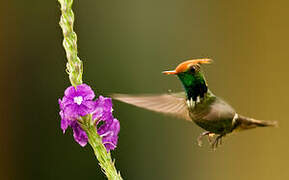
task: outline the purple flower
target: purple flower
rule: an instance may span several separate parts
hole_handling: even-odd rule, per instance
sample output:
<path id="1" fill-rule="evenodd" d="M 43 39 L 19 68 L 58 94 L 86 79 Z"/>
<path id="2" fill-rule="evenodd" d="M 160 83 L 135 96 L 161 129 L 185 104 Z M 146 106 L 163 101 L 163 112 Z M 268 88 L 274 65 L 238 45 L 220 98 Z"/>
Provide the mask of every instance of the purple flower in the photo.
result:
<path id="1" fill-rule="evenodd" d="M 66 89 L 64 94 L 65 94 L 61 102 L 61 107 L 60 107 L 64 112 L 65 116 L 69 118 L 77 118 L 80 116 L 84 116 L 93 112 L 95 108 L 95 103 L 96 102 L 92 101 L 95 96 L 94 92 L 93 91 L 89 86 L 85 84 L 82 84 L 75 87 L 71 86 Z"/>
<path id="2" fill-rule="evenodd" d="M 111 98 L 106 98 L 102 96 L 99 96 L 98 100 L 96 102 L 96 108 L 93 114 L 93 118 L 96 122 L 97 120 L 97 126 L 100 122 L 104 123 L 99 127 L 97 131 L 100 136 L 102 137 L 102 141 L 108 151 L 111 150 L 115 149 L 118 139 L 118 135 L 120 128 L 119 121 L 113 117 L 112 112 L 113 111 L 112 106 L 112 102 Z"/>
<path id="3" fill-rule="evenodd" d="M 118 138 L 118 134 L 120 129 L 120 125 L 118 120 L 117 119 L 113 119 L 111 123 L 109 124 L 104 123 L 104 124 L 99 127 L 97 131 L 98 133 L 102 138 L 102 142 L 106 148 L 107 150 L 107 151 L 115 149 L 117 144 Z"/>
<path id="4" fill-rule="evenodd" d="M 65 132 L 68 127 L 69 125 L 70 127 L 71 121 L 64 116 L 63 110 L 62 109 L 59 113 L 59 114 L 61 117 L 61 128 L 63 131 L 64 134 Z M 59 99 L 59 103 L 61 107 L 61 102 Z"/>
<path id="5" fill-rule="evenodd" d="M 65 91 L 63 99 L 59 99 L 60 112 L 59 113 L 61 117 L 61 128 L 64 134 L 69 125 L 73 129 L 73 133 L 75 141 L 79 143 L 81 146 L 85 146 L 87 144 L 88 138 L 86 133 L 81 127 L 78 121 L 81 117 L 92 113 L 92 119 L 95 123 L 95 129 L 99 123 L 100 127 L 97 130 L 98 134 L 102 137 L 102 141 L 108 152 L 116 147 L 118 139 L 118 135 L 120 128 L 119 121 L 113 117 L 112 112 L 113 111 L 111 98 L 107 98 L 100 96 L 96 101 L 92 101 L 95 95 L 91 88 L 87 84 L 83 84 L 76 87 L 76 88 L 72 86 L 68 87 Z M 100 121 L 102 124 L 100 125 Z"/>
<path id="6" fill-rule="evenodd" d="M 73 135 L 76 142 L 77 142 L 83 147 L 87 144 L 88 138 L 86 133 L 80 126 L 77 121 L 73 121 L 71 125 L 71 127 L 73 130 Z"/>
<path id="7" fill-rule="evenodd" d="M 73 133 L 75 141 L 79 143 L 81 146 L 85 146 L 87 143 L 87 136 L 80 126 L 77 121 L 77 119 L 93 112 L 95 108 L 95 103 L 93 100 L 94 96 L 95 97 L 94 93 L 91 88 L 87 85 L 85 84 L 81 84 L 76 87 L 76 88 L 72 86 L 68 87 L 65 91 L 64 96 L 61 101 L 59 98 L 60 113 L 59 113 L 61 117 L 61 129 L 63 130 L 63 134 L 69 126 L 73 129 Z"/>
<path id="8" fill-rule="evenodd" d="M 102 96 L 99 96 L 98 100 L 96 100 L 95 109 L 93 113 L 93 119 L 95 119 L 99 121 L 104 121 L 108 123 L 112 123 L 111 122 L 113 118 L 112 111 L 113 111 L 112 106 L 112 102 L 111 98 L 106 98 Z"/>

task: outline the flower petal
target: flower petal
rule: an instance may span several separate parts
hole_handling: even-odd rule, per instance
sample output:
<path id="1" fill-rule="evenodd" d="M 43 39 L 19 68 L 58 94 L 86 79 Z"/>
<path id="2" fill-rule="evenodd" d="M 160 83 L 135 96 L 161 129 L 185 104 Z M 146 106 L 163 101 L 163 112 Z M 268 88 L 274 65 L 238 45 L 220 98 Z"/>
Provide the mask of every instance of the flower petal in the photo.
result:
<path id="1" fill-rule="evenodd" d="M 93 112 L 95 110 L 96 106 L 96 105 L 95 101 L 83 101 L 82 104 L 83 105 L 88 109 L 89 109 L 90 112 Z"/>
<path id="2" fill-rule="evenodd" d="M 64 134 L 69 125 L 69 123 L 67 119 L 61 119 L 61 128 L 63 131 Z"/>
<path id="3" fill-rule="evenodd" d="M 94 92 L 93 91 L 90 86 L 89 86 L 85 84 L 82 84 L 77 86 L 77 93 L 78 91 L 79 95 L 82 95 L 85 101 L 86 100 L 92 100 L 95 96 Z"/>
<path id="4" fill-rule="evenodd" d="M 63 110 L 63 104 L 61 99 L 59 97 L 58 102 L 60 110 Z"/>
<path id="5" fill-rule="evenodd" d="M 104 121 L 108 121 L 110 124 L 113 118 L 112 113 L 112 102 L 111 98 L 106 98 L 102 96 L 99 96 L 98 100 L 96 100 L 96 107 L 94 112 L 93 113 L 93 120 L 95 120 L 100 121 L 98 120 Z"/>
<path id="6" fill-rule="evenodd" d="M 79 117 L 79 108 L 77 104 L 70 104 L 66 106 L 63 111 L 64 112 L 64 116 L 69 119 L 71 120 L 76 119 Z"/>
<path id="7" fill-rule="evenodd" d="M 73 104 L 74 102 L 74 97 L 72 96 L 64 96 L 62 100 L 63 107 L 64 106 L 66 106 L 68 104 Z"/>
<path id="8" fill-rule="evenodd" d="M 74 96 L 74 95 L 76 92 L 76 90 L 74 86 L 71 86 L 67 88 L 64 93 L 65 96 L 68 97 Z"/>
<path id="9" fill-rule="evenodd" d="M 109 151 L 115 149 L 118 141 L 118 134 L 120 130 L 120 125 L 118 120 L 117 119 L 113 119 L 111 123 L 109 124 L 106 123 L 102 125 L 98 128 L 98 134 L 102 137 L 102 141 L 105 146 L 108 152 Z"/>
<path id="10" fill-rule="evenodd" d="M 107 98 L 102 96 L 99 96 L 98 100 L 96 102 L 96 106 L 99 107 L 103 108 L 105 112 L 106 111 L 112 111 L 112 102 L 111 98 Z"/>
<path id="11" fill-rule="evenodd" d="M 74 121 L 71 126 L 73 130 L 73 133 L 75 141 L 81 145 L 83 147 L 87 144 L 88 138 L 86 132 L 83 130 L 82 129 L 79 124 L 75 121 Z"/>

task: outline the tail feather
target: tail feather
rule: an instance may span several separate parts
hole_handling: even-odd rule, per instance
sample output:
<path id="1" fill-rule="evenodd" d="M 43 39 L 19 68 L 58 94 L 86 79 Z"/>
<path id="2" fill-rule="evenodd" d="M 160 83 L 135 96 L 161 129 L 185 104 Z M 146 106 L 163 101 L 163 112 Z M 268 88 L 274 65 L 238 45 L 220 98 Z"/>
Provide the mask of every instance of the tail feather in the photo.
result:
<path id="1" fill-rule="evenodd" d="M 276 121 L 272 121 L 258 120 L 251 118 L 250 118 L 243 116 L 239 116 L 237 120 L 237 129 L 243 130 L 248 129 L 250 129 L 258 127 L 276 127 L 278 126 L 278 122 Z"/>

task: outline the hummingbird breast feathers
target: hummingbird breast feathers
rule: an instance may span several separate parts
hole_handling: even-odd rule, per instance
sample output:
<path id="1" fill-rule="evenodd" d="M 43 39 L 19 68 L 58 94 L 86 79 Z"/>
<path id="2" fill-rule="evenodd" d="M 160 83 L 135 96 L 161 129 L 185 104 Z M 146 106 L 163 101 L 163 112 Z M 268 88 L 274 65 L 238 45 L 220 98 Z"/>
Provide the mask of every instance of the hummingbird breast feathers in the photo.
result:
<path id="1" fill-rule="evenodd" d="M 234 126 L 233 120 L 236 114 L 235 110 L 227 103 L 221 99 L 215 96 L 212 96 L 205 99 L 200 103 L 198 103 L 195 107 L 190 110 L 190 115 L 194 122 L 204 129 L 211 132 L 218 134 L 224 134 L 228 133 L 232 131 Z"/>

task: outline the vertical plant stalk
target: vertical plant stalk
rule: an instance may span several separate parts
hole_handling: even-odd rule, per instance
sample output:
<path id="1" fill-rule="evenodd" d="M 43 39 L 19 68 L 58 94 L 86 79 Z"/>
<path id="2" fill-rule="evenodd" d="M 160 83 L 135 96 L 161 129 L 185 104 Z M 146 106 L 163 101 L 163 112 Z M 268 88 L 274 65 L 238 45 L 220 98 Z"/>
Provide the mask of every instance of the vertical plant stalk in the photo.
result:
<path id="1" fill-rule="evenodd" d="M 66 65 L 67 67 L 67 73 L 69 74 L 69 78 L 72 85 L 75 86 L 82 84 L 82 79 L 83 67 L 82 62 L 77 55 L 78 54 L 77 47 L 77 36 L 73 29 L 74 21 L 74 14 L 72 10 L 72 8 L 73 0 L 58 0 L 61 6 L 61 16 L 60 21 L 59 23 L 62 29 L 63 35 L 64 36 L 63 45 L 66 52 L 66 56 L 68 61 Z"/>
<path id="2" fill-rule="evenodd" d="M 64 37 L 63 44 L 66 54 L 67 59 L 68 61 L 66 65 L 67 67 L 67 73 L 69 74 L 69 78 L 72 85 L 75 86 L 82 84 L 83 65 L 81 60 L 77 55 L 78 51 L 77 50 L 77 36 L 73 29 L 74 19 L 74 14 L 72 8 L 73 0 L 58 0 L 61 6 L 61 17 L 59 23 L 62 29 L 63 35 Z M 88 137 L 88 141 L 94 151 L 95 155 L 99 162 L 99 164 L 103 170 L 105 174 L 109 180 L 122 180 L 120 173 L 118 173 L 111 158 L 110 154 L 103 145 L 101 137 L 98 134 L 94 124 L 90 122 L 92 122 L 91 116 L 88 116 L 86 123 L 81 124 L 83 129 L 86 133 Z"/>
<path id="3" fill-rule="evenodd" d="M 122 180 L 120 173 L 118 172 L 117 171 L 114 165 L 114 161 L 112 161 L 110 153 L 108 152 L 107 151 L 104 145 L 103 145 L 101 137 L 99 136 L 95 127 L 95 125 L 90 125 L 91 120 L 86 121 L 85 119 L 83 124 L 82 122 L 82 127 L 86 132 L 88 137 L 88 141 L 94 150 L 95 155 L 97 158 L 99 162 L 99 164 L 104 171 L 105 174 L 109 180 Z M 91 119 L 91 117 L 87 117 L 90 119 Z"/>

